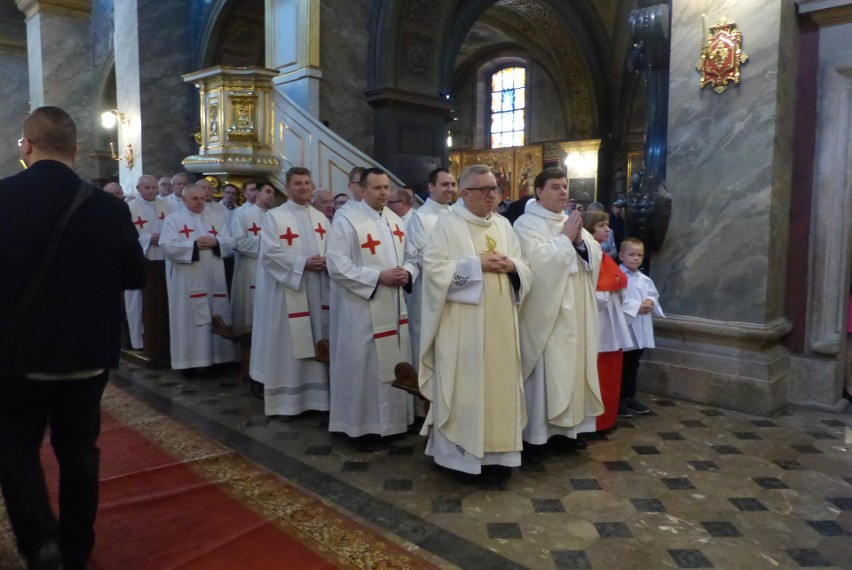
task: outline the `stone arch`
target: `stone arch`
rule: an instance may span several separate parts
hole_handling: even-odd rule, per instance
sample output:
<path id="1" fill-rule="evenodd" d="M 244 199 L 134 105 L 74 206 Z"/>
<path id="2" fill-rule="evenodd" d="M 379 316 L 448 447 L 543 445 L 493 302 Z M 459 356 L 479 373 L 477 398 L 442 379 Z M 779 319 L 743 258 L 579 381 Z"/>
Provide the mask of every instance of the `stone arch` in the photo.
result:
<path id="1" fill-rule="evenodd" d="M 265 66 L 265 15 L 264 0 L 214 0 L 204 24 L 199 45 L 197 69 L 202 69 L 218 65 L 241 67 Z"/>
<path id="2" fill-rule="evenodd" d="M 450 93 L 457 80 L 457 64 L 460 51 L 469 31 L 488 9 L 513 10 L 522 14 L 551 39 L 550 49 L 558 68 L 552 71 L 564 98 L 571 106 L 564 111 L 572 118 L 573 135 L 579 138 L 601 137 L 611 131 L 612 99 L 608 87 L 610 83 L 604 56 L 607 52 L 605 35 L 593 2 L 586 0 L 571 3 L 560 0 L 474 0 L 437 2 L 433 0 L 407 0 L 396 2 L 374 2 L 369 85 L 371 89 L 389 88 L 415 91 L 428 96 Z"/>

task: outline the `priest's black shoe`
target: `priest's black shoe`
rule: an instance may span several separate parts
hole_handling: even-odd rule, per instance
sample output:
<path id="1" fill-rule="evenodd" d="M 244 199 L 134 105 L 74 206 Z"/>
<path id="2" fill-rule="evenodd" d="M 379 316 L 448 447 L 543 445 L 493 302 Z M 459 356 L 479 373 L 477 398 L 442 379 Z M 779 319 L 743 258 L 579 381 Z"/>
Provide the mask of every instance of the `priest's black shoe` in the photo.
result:
<path id="1" fill-rule="evenodd" d="M 48 542 L 39 547 L 33 556 L 27 558 L 27 570 L 62 570 L 63 566 L 62 561 L 62 555 L 59 547 L 56 542 Z"/>
<path id="2" fill-rule="evenodd" d="M 582 439 L 575 439 L 562 436 L 555 436 L 548 442 L 551 450 L 556 454 L 566 454 L 575 452 L 586 449 L 588 445 L 586 441 Z"/>
<path id="3" fill-rule="evenodd" d="M 371 453 L 375 452 L 375 437 L 370 434 L 360 436 L 358 437 L 350 437 L 349 440 L 352 446 L 359 451 L 366 453 Z"/>
<path id="4" fill-rule="evenodd" d="M 264 384 L 249 378 L 250 390 L 253 396 L 260 399 L 264 399 Z"/>

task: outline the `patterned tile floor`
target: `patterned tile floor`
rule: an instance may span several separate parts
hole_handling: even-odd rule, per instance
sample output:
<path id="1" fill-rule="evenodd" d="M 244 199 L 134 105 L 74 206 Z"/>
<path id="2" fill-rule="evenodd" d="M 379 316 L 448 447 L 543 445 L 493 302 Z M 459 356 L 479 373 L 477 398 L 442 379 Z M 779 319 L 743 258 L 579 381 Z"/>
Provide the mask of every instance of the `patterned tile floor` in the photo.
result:
<path id="1" fill-rule="evenodd" d="M 794 409 L 773 419 L 646 395 L 643 399 L 653 410 L 649 415 L 621 421 L 617 429 L 590 442 L 587 450 L 514 469 L 511 479 L 468 486 L 435 468 L 423 452 L 425 439 L 416 435 L 401 436 L 368 455 L 354 450 L 344 438 L 327 433 L 327 414 L 306 414 L 287 422 L 265 417 L 261 401 L 251 396 L 234 372 L 217 379 L 186 381 L 172 371 L 149 371 L 124 363 L 112 381 L 148 404 L 242 453 L 357 519 L 362 520 L 446 568 L 639 569 L 682 568 L 852 568 L 852 411 L 836 414 Z"/>

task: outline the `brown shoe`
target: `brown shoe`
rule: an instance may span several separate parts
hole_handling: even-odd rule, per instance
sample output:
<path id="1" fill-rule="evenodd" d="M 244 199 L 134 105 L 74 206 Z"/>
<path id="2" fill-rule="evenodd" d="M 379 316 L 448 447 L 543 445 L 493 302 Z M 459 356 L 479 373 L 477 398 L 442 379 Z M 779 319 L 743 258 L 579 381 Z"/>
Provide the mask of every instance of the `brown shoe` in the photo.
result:
<path id="1" fill-rule="evenodd" d="M 330 350 L 329 341 L 325 339 L 320 339 L 322 340 L 317 341 L 314 359 L 315 361 L 327 364 L 329 363 L 329 356 Z"/>
<path id="2" fill-rule="evenodd" d="M 419 388 L 418 376 L 412 365 L 407 362 L 400 362 L 395 367 L 394 372 L 396 380 L 392 382 L 392 386 L 403 390 L 420 398 L 424 398 Z"/>

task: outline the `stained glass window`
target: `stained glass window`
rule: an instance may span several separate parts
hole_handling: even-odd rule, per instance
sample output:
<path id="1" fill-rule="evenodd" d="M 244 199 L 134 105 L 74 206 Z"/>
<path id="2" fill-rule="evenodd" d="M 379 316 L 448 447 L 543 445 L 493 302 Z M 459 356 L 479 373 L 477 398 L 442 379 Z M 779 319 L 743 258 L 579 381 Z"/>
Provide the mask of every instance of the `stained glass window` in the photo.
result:
<path id="1" fill-rule="evenodd" d="M 491 87 L 491 147 L 496 148 L 518 146 L 524 146 L 525 116 L 525 97 L 526 71 L 524 67 L 509 67 L 492 74 Z"/>

